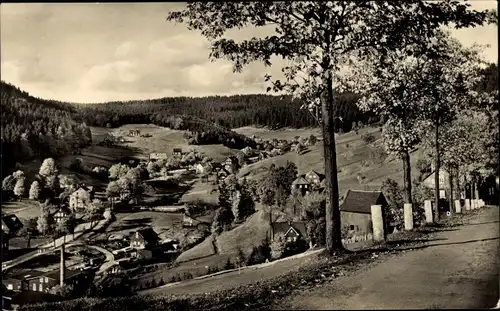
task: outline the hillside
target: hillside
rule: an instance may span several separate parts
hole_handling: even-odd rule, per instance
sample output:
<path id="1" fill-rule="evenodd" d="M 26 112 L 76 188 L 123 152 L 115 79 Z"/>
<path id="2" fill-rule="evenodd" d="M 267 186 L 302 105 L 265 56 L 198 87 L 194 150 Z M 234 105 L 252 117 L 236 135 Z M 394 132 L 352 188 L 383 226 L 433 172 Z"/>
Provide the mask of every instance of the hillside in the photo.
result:
<path id="1" fill-rule="evenodd" d="M 62 155 L 70 153 L 91 143 L 91 132 L 87 125 L 75 119 L 69 106 L 52 103 L 35 98 L 13 86 L 1 81 L 1 99 L 0 103 L 2 111 L 1 130 L 2 175 L 7 175 L 14 169 L 15 163 L 29 160 Z"/>
<path id="2" fill-rule="evenodd" d="M 339 172 L 339 187 L 340 197 L 344 196 L 348 189 L 369 190 L 378 190 L 385 179 L 390 178 L 395 180 L 403 186 L 403 170 L 402 161 L 386 155 L 382 148 L 381 133 L 379 128 L 368 127 L 360 130 L 358 134 L 352 132 L 336 136 L 337 157 Z M 224 232 L 215 239 L 218 250 L 218 255 L 224 255 L 235 256 L 238 246 L 242 247 L 243 251 L 248 254 L 254 246 L 259 245 L 269 231 L 268 216 L 259 203 L 257 207 L 258 211 L 242 224 L 230 231 Z M 271 165 L 284 166 L 289 161 L 296 163 L 300 174 L 306 173 L 312 169 L 320 172 L 324 172 L 321 141 L 314 146 L 309 147 L 304 154 L 299 155 L 294 152 L 289 152 L 281 156 L 266 159 L 243 167 L 238 174 L 239 178 L 245 177 L 251 180 L 259 180 L 264 177 Z M 291 139 L 296 136 L 319 135 L 319 129 L 284 130 L 274 131 L 261 128 L 245 127 L 234 131 L 247 135 L 254 135 L 258 138 L 267 139 L 275 138 L 280 139 Z M 184 260 L 199 258 L 208 258 L 215 252 L 208 242 L 194 247 L 180 258 Z M 419 150 L 412 154 L 412 179 L 417 179 L 419 174 L 416 163 L 422 156 Z M 372 134 L 374 141 L 370 143 L 366 143 L 363 138 Z"/>

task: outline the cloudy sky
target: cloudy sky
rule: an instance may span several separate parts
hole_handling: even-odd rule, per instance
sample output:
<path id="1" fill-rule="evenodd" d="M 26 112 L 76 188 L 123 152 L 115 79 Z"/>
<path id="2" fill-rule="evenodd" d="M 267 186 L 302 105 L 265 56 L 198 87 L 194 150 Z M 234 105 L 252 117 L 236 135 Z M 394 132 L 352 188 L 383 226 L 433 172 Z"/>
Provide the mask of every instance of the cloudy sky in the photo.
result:
<path id="1" fill-rule="evenodd" d="M 262 64 L 253 64 L 241 74 L 232 74 L 231 65 L 225 61 L 210 62 L 208 58 L 209 49 L 208 42 L 198 33 L 188 31 L 185 26 L 166 22 L 165 18 L 169 11 L 182 8 L 183 3 L 132 3 L 80 4 L 70 3 L 48 4 L 4 4 L 0 6 L 1 16 L 1 79 L 20 87 L 35 96 L 73 102 L 100 102 L 104 101 L 155 98 L 169 96 L 195 96 L 256 93 L 264 93 L 267 85 L 263 81 L 264 73 L 279 74 L 279 65 L 265 71 Z M 488 61 L 497 62 L 497 26 L 487 26 L 479 28 L 454 31 L 454 35 L 465 44 L 479 43 L 492 45 L 484 52 Z M 475 9 L 496 8 L 496 1 L 473 0 L 472 4 Z M 257 35 L 260 31 L 248 29 L 240 32 L 242 36 Z"/>

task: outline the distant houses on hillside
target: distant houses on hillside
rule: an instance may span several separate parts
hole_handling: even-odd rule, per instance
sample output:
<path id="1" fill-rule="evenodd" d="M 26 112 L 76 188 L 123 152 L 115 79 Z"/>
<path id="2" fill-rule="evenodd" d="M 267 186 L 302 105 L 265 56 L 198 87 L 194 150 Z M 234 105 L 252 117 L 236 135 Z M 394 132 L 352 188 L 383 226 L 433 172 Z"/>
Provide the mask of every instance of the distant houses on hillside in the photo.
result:
<path id="1" fill-rule="evenodd" d="M 152 161 L 163 160 L 168 159 L 168 157 L 166 153 L 151 153 L 149 156 L 149 160 Z"/>
<path id="2" fill-rule="evenodd" d="M 299 176 L 293 181 L 292 185 L 292 189 L 299 191 L 303 195 L 305 195 L 314 189 L 316 189 L 320 191 L 324 189 L 325 185 L 325 175 L 317 172 L 317 171 L 312 170 L 307 173 Z"/>
<path id="3" fill-rule="evenodd" d="M 134 129 L 130 130 L 129 131 L 128 136 L 133 137 L 141 136 L 140 135 L 140 130 Z"/>

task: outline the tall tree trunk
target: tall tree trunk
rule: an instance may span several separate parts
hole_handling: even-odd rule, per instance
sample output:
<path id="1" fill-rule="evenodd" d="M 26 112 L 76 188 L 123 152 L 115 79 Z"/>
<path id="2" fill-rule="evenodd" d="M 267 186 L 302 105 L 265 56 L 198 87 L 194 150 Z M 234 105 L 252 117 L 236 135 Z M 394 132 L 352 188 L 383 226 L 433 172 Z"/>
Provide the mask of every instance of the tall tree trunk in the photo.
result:
<path id="1" fill-rule="evenodd" d="M 27 248 L 29 249 L 30 248 L 31 236 L 29 233 L 27 236 Z"/>
<path id="2" fill-rule="evenodd" d="M 438 223 L 440 217 L 439 212 L 439 206 L 440 190 L 439 177 L 440 161 L 439 138 L 439 113 L 436 113 L 435 132 L 435 200 L 434 221 Z"/>
<path id="3" fill-rule="evenodd" d="M 404 190 L 405 198 L 404 196 L 405 203 L 412 203 L 412 193 L 411 172 L 411 166 L 410 155 L 408 150 L 405 150 L 402 156 L 403 163 L 404 177 L 404 182 L 405 192 Z"/>
<path id="4" fill-rule="evenodd" d="M 449 174 L 449 187 L 450 191 L 449 198 L 449 205 L 450 213 L 452 213 L 453 215 L 454 209 L 454 197 L 453 176 L 454 176 L 453 172 L 453 168 L 450 166 L 448 174 Z"/>
<path id="5" fill-rule="evenodd" d="M 326 215 L 326 248 L 329 254 L 333 255 L 335 251 L 343 250 L 341 238 L 341 231 L 339 199 L 339 191 L 337 173 L 336 148 L 335 144 L 334 121 L 334 110 L 333 112 L 334 102 L 333 89 L 331 72 L 329 72 L 327 79 L 327 89 L 322 95 L 321 101 L 322 107 L 322 126 L 324 150 L 325 172 L 326 179 L 325 182 L 325 189 L 327 193 Z"/>

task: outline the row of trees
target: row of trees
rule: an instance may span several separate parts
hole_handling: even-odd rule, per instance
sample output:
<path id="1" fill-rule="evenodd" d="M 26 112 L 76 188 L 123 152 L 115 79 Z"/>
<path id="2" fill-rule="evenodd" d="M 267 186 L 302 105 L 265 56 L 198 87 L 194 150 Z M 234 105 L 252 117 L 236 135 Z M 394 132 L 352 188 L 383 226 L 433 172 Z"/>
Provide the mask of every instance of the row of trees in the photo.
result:
<path id="1" fill-rule="evenodd" d="M 170 13 L 166 20 L 186 24 L 190 29 L 198 31 L 212 43 L 210 57 L 227 59 L 233 63 L 235 71 L 241 72 L 245 66 L 255 61 L 263 62 L 267 66 L 272 66 L 272 56 L 277 56 L 288 61 L 282 70 L 285 76 L 282 81 L 265 76 L 273 84 L 268 90 L 288 93 L 301 99 L 306 107 L 322 124 L 327 196 L 326 219 L 326 246 L 330 254 L 342 250 L 336 151 L 334 134 L 336 120 L 335 109 L 338 94 L 343 92 L 333 83 L 346 66 L 354 64 L 348 60 L 369 58 L 376 61 L 383 69 L 392 67 L 387 62 L 389 53 L 397 51 L 432 61 L 423 75 L 441 82 L 450 81 L 460 82 L 457 75 L 449 76 L 440 70 L 449 58 L 450 49 L 441 50 L 440 33 L 442 27 L 452 23 L 456 28 L 481 25 L 488 21 L 496 21 L 496 14 L 471 10 L 468 4 L 449 0 L 437 2 L 412 0 L 401 2 L 317 1 L 295 2 L 229 2 L 224 3 L 208 2 L 188 3 L 184 9 Z M 455 96 L 454 89 L 443 88 L 443 84 L 420 85 L 426 90 L 425 103 L 428 111 L 438 115 L 443 98 Z M 229 31 L 246 27 L 261 27 L 271 26 L 275 30 L 272 35 L 245 39 L 239 42 L 225 37 Z M 405 93 L 405 88 L 399 87 L 392 90 L 397 94 Z M 404 124 L 392 120 L 389 124 Z M 442 121 L 437 118 L 436 129 Z M 379 89 L 386 87 L 380 84 Z"/>

